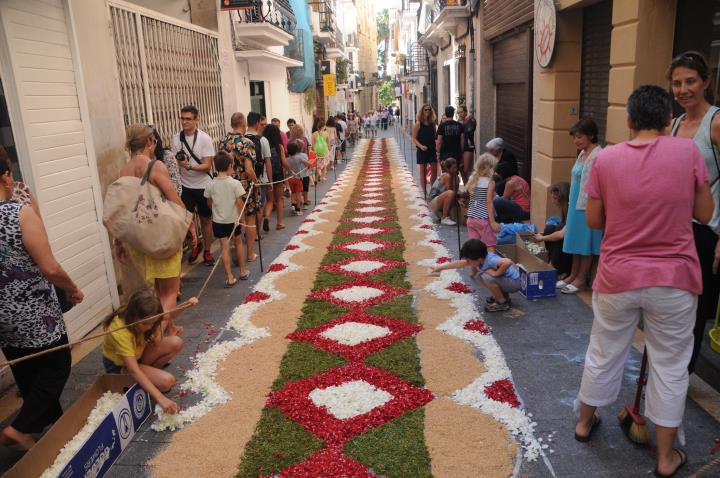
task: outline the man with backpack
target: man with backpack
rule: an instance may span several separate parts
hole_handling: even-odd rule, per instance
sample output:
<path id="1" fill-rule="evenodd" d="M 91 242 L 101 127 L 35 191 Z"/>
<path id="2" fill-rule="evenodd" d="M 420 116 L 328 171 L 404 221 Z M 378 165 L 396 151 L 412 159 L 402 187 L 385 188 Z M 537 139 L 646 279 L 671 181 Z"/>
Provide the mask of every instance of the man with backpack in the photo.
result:
<path id="1" fill-rule="evenodd" d="M 253 142 L 244 136 L 247 130 L 247 122 L 244 114 L 237 112 L 231 116 L 231 129 L 220 142 L 220 149 L 225 151 L 233 158 L 235 178 L 241 181 L 245 191 L 249 191 L 250 197 L 248 201 L 246 196 L 242 197 L 247 202 L 242 219 L 244 223 L 247 241 L 247 262 L 252 262 L 256 260 L 257 256 L 254 251 L 254 244 L 256 236 L 256 228 L 259 223 L 257 216 L 260 206 L 260 199 L 259 188 L 255 187 L 250 192 L 250 185 L 258 183 L 258 173 L 262 174 L 264 161 L 256 166 L 256 151 Z"/>
<path id="2" fill-rule="evenodd" d="M 180 168 L 180 178 L 182 186 L 182 193 L 181 198 L 187 210 L 192 213 L 197 212 L 200 218 L 203 239 L 203 243 L 198 240 L 194 225 L 190 227 L 193 243 L 189 258 L 189 263 L 195 262 L 204 246 L 204 263 L 209 266 L 214 265 L 214 259 L 211 252 L 213 237 L 211 216 L 212 212 L 204 195 L 204 190 L 212 183 L 212 163 L 215 152 L 212 139 L 208 134 L 198 128 L 198 110 L 195 106 L 189 105 L 182 108 L 180 116 L 183 130 L 172 137 L 171 149 L 177 160 Z"/>
<path id="3" fill-rule="evenodd" d="M 253 142 L 255 153 L 255 169 L 258 183 L 263 185 L 259 187 L 260 191 L 260 201 L 258 211 L 258 220 L 262 219 L 263 231 L 269 232 L 269 218 L 264 216 L 269 216 L 269 213 L 264 215 L 264 209 L 267 202 L 267 196 L 273 192 L 273 185 L 269 183 L 272 176 L 272 156 L 269 143 L 267 139 L 261 136 L 261 123 L 262 115 L 256 112 L 250 112 L 247 116 L 247 129 L 244 137 Z"/>

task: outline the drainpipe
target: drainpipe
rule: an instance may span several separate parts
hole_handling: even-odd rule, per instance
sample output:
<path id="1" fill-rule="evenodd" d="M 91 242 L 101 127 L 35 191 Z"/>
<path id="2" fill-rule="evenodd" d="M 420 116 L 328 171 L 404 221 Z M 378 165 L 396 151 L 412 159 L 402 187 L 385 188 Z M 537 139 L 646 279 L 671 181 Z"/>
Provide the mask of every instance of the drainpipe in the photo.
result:
<path id="1" fill-rule="evenodd" d="M 475 111 L 474 107 L 475 99 L 475 43 L 473 21 L 476 12 L 473 6 L 471 9 L 470 15 L 467 20 L 468 22 L 468 29 L 470 36 L 469 65 L 468 64 L 469 74 L 469 91 L 468 98 L 466 98 L 466 103 L 468 107 L 469 114 L 475 116 Z"/>

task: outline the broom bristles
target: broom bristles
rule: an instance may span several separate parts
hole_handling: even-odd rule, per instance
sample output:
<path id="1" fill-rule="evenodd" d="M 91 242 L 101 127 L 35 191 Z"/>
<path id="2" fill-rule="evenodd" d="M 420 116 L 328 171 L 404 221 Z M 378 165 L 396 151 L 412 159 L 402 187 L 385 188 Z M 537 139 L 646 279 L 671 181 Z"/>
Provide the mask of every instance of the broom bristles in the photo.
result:
<path id="1" fill-rule="evenodd" d="M 632 405 L 627 405 L 618 413 L 618 417 L 622 431 L 627 436 L 630 441 L 639 445 L 646 445 L 650 443 L 650 437 L 643 417 L 637 413 Z"/>
<path id="2" fill-rule="evenodd" d="M 650 438 L 647 426 L 643 425 L 633 422 L 629 429 L 627 436 L 633 442 L 639 445 L 646 445 L 650 443 Z"/>

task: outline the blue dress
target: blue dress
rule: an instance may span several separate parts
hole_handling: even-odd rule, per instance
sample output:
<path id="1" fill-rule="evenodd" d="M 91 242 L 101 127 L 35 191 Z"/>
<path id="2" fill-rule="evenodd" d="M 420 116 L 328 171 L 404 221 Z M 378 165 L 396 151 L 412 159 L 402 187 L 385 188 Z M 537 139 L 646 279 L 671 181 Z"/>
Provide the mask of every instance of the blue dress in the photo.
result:
<path id="1" fill-rule="evenodd" d="M 585 210 L 577 210 L 576 207 L 578 198 L 580 191 L 581 178 L 584 162 L 578 160 L 573 167 L 571 174 L 572 176 L 568 210 L 565 233 L 563 245 L 563 252 L 569 254 L 575 254 L 587 256 L 600 254 L 600 247 L 602 236 L 602 231 L 588 228 L 586 220 Z"/>

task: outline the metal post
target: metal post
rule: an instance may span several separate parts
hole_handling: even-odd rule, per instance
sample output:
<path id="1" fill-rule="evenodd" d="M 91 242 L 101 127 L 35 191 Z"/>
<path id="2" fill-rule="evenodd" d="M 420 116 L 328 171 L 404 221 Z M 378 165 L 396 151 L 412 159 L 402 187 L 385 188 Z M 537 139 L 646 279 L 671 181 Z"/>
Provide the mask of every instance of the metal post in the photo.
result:
<path id="1" fill-rule="evenodd" d="M 260 210 L 259 208 L 255 215 L 257 244 L 258 244 L 258 249 L 261 272 L 265 272 L 264 271 L 262 249 L 261 241 L 262 237 L 260 233 L 259 212 Z"/>

